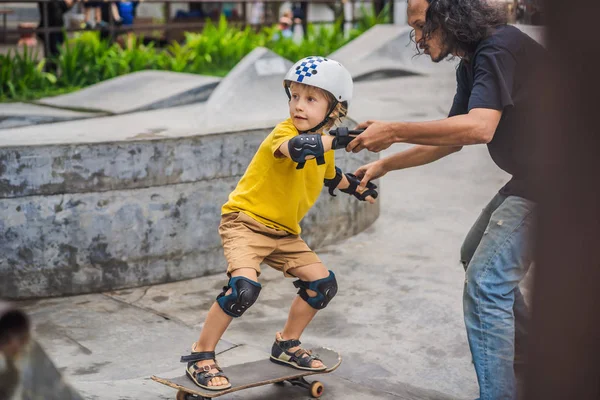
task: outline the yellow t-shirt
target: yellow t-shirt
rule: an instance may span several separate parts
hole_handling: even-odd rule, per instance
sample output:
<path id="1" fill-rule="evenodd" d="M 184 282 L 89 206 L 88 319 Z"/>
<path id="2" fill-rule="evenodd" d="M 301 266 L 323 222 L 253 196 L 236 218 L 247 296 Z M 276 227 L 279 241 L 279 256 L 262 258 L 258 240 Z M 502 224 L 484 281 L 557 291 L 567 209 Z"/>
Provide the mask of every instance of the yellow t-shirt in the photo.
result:
<path id="1" fill-rule="evenodd" d="M 316 201 L 323 187 L 325 178 L 330 179 L 335 178 L 335 163 L 334 152 L 330 150 L 324 154 L 325 164 L 317 165 L 316 159 L 307 160 L 303 169 L 296 169 L 297 163 L 286 157 L 275 157 L 275 153 L 284 142 L 299 134 L 290 118 L 277 125 L 261 144 L 243 176 L 238 183 L 234 191 L 230 193 L 228 201 L 222 206 L 222 214 L 234 212 L 243 212 L 266 226 L 277 229 L 284 230 L 293 234 L 300 234 L 301 230 L 299 223 L 308 211 Z"/>

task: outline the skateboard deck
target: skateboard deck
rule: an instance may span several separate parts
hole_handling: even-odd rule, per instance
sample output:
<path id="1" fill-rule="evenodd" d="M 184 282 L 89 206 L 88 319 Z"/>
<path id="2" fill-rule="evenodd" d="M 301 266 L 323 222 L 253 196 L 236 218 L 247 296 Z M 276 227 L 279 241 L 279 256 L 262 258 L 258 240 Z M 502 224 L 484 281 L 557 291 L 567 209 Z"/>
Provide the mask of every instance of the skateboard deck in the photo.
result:
<path id="1" fill-rule="evenodd" d="M 269 384 L 289 382 L 293 385 L 300 386 L 309 390 L 312 397 L 319 398 L 324 392 L 324 385 L 319 381 L 309 382 L 303 378 L 310 375 L 322 374 L 331 372 L 338 368 L 342 360 L 340 355 L 331 349 L 323 348 L 315 348 L 312 353 L 317 354 L 327 368 L 322 371 L 305 371 L 272 362 L 267 354 L 265 359 L 226 367 L 224 371 L 232 386 L 228 389 L 217 391 L 206 390 L 197 386 L 186 374 L 175 378 L 169 379 L 152 376 L 152 380 L 171 387 L 178 390 L 176 400 L 208 399 L 250 388 Z"/>

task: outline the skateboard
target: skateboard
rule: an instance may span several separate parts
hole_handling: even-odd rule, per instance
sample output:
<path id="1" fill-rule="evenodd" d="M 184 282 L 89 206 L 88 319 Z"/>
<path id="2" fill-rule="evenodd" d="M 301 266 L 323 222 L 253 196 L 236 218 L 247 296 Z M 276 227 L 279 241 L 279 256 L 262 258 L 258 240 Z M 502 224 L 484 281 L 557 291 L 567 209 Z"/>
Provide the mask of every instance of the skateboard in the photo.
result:
<path id="1" fill-rule="evenodd" d="M 313 353 L 318 355 L 327 369 L 320 371 L 306 371 L 287 366 L 274 363 L 267 358 L 262 360 L 234 365 L 223 368 L 232 386 L 228 389 L 217 391 L 206 390 L 197 386 L 186 374 L 175 378 L 169 379 L 152 376 L 151 379 L 157 382 L 171 387 L 178 390 L 176 400 L 206 400 L 249 388 L 272 384 L 278 384 L 283 385 L 286 381 L 294 385 L 307 389 L 312 397 L 319 398 L 324 392 L 324 385 L 318 381 L 306 381 L 305 376 L 328 373 L 338 368 L 342 360 L 340 354 L 330 349 L 324 348 L 315 348 Z"/>

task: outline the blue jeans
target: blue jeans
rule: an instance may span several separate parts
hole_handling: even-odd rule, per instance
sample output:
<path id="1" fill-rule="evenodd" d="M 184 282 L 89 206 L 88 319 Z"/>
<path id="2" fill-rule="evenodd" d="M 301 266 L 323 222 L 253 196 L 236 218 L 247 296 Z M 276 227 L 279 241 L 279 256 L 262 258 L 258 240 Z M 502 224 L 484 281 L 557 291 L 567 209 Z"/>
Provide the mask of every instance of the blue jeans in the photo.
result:
<path id="1" fill-rule="evenodd" d="M 480 400 L 512 400 L 517 398 L 517 388 L 514 370 L 515 350 L 523 349 L 527 338 L 528 310 L 518 285 L 527 272 L 532 261 L 530 241 L 534 225 L 535 203 L 520 197 L 497 194 L 484 209 L 468 234 L 461 249 L 461 260 L 466 272 L 463 301 L 464 315 L 469 344 L 480 388 Z"/>

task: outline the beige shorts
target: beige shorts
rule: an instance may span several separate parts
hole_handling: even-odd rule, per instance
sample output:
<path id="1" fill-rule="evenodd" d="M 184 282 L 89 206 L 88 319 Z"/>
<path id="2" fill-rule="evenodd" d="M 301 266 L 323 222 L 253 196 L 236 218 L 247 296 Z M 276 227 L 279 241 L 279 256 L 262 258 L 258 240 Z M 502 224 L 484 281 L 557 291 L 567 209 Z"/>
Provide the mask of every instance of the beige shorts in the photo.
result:
<path id="1" fill-rule="evenodd" d="M 261 272 L 259 265 L 263 262 L 275 269 L 283 272 L 285 276 L 294 277 L 292 273 L 287 272 L 291 269 L 321 262 L 318 257 L 298 235 L 293 235 L 288 232 L 267 227 L 240 211 L 239 213 L 229 213 L 222 216 L 219 231 L 222 241 L 225 257 L 228 263 L 227 275 L 240 268 L 254 268 L 259 276 Z"/>

